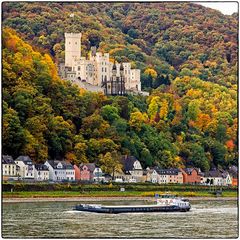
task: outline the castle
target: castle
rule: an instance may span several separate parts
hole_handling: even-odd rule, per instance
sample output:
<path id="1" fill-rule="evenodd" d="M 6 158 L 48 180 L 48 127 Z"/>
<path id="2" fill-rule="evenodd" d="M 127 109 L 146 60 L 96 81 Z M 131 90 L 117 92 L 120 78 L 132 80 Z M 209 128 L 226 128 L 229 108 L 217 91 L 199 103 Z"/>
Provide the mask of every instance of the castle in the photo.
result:
<path id="1" fill-rule="evenodd" d="M 127 62 L 121 63 L 122 64 L 110 62 L 109 57 L 109 53 L 105 53 L 97 52 L 95 47 L 91 47 L 89 59 L 81 56 L 81 33 L 65 33 L 65 63 L 59 65 L 59 69 L 60 75 L 63 79 L 69 80 L 77 85 L 90 91 L 99 91 L 103 92 L 107 95 L 124 95 L 128 93 L 141 93 L 140 69 L 131 69 L 131 63 Z"/>

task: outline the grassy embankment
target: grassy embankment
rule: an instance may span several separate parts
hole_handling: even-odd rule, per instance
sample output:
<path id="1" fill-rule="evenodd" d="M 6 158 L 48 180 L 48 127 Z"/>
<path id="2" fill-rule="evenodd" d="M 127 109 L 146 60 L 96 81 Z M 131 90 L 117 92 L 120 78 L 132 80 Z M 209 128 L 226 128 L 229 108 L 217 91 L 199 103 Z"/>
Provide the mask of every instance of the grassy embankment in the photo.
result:
<path id="1" fill-rule="evenodd" d="M 97 184 L 55 184 L 39 183 L 35 184 L 29 183 L 5 183 L 2 185 L 3 189 L 3 198 L 19 198 L 58 197 L 153 197 L 155 193 L 162 194 L 169 192 L 169 193 L 184 197 L 214 197 L 214 191 L 221 189 L 207 186 L 189 185 L 169 185 L 147 184 L 103 184 L 105 185 Z M 222 197 L 237 197 L 237 187 L 222 187 Z M 121 186 L 125 188 L 124 192 L 120 191 Z"/>
<path id="2" fill-rule="evenodd" d="M 25 191 L 21 192 L 4 192 L 3 195 L 4 198 L 24 198 L 53 197 L 153 197 L 156 192 L 149 192 L 131 191 L 119 192 L 105 191 L 101 192 L 97 191 L 93 191 L 84 193 L 75 192 L 71 191 L 56 191 L 40 192 L 32 191 L 28 192 Z M 199 192 L 177 192 L 173 191 L 175 192 L 171 192 L 171 194 L 175 194 L 179 196 L 186 197 L 213 197 L 215 196 L 211 193 L 197 191 Z M 222 195 L 222 197 L 237 197 L 237 192 L 228 191 L 224 191 Z M 164 192 L 158 192 L 156 193 L 163 194 L 165 193 Z"/>

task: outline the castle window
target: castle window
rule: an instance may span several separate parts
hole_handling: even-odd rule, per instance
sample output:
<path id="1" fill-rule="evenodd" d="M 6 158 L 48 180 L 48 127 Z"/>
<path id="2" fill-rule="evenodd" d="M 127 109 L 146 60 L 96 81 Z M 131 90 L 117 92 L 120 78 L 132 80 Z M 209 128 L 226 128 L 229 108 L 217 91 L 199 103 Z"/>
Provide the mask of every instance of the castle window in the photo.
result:
<path id="1" fill-rule="evenodd" d="M 107 68 L 105 68 L 105 72 L 107 72 Z"/>
<path id="2" fill-rule="evenodd" d="M 77 45 L 77 42 L 74 43 Z"/>
<path id="3" fill-rule="evenodd" d="M 71 44 L 71 42 L 68 43 Z"/>
<path id="4" fill-rule="evenodd" d="M 79 65 L 78 67 L 78 71 L 82 70 L 81 69 Z"/>

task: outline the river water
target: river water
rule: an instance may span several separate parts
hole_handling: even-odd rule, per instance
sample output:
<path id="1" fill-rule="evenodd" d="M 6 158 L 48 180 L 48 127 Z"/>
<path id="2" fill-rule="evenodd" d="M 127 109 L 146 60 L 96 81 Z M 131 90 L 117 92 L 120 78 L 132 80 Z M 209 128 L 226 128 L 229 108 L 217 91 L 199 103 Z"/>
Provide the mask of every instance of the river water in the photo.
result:
<path id="1" fill-rule="evenodd" d="M 72 208 L 77 202 L 45 202 L 23 203 L 2 203 L 2 237 L 5 238 L 96 238 L 238 238 L 238 207 L 236 201 L 226 201 L 191 201 L 192 208 L 190 212 L 170 213 L 126 213 L 114 215 L 81 212 L 73 211 Z M 129 204 L 131 202 L 115 201 L 113 202 L 100 202 L 103 204 Z M 136 204 L 141 204 L 146 202 L 137 201 Z"/>

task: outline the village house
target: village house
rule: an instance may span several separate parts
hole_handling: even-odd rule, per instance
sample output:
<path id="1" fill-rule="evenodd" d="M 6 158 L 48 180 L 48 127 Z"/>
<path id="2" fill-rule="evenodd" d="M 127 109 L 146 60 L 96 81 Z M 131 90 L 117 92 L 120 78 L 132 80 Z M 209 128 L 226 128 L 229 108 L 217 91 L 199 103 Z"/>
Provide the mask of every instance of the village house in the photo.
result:
<path id="1" fill-rule="evenodd" d="M 47 166 L 43 164 L 35 164 L 34 173 L 34 179 L 38 181 L 48 181 L 49 179 L 49 171 Z"/>
<path id="2" fill-rule="evenodd" d="M 99 166 L 97 166 L 93 163 L 85 163 L 87 164 L 82 163 L 79 168 L 80 170 L 80 180 L 85 181 L 101 182 L 105 180 L 104 174 Z"/>
<path id="3" fill-rule="evenodd" d="M 105 180 L 104 174 L 101 169 L 100 167 L 96 166 L 95 167 L 95 168 L 93 172 L 93 181 L 96 182 L 101 182 Z"/>
<path id="4" fill-rule="evenodd" d="M 71 165 L 73 164 L 63 161 L 62 163 L 66 171 L 66 178 L 64 178 L 68 181 L 75 181 L 75 171 L 74 166 Z"/>
<path id="5" fill-rule="evenodd" d="M 35 168 L 33 163 L 29 156 L 19 156 L 15 161 L 16 165 L 20 166 L 19 167 L 19 176 L 23 178 L 24 179 L 34 179 L 34 168 Z"/>
<path id="6" fill-rule="evenodd" d="M 93 163 L 82 163 L 79 168 L 80 170 L 80 180 L 83 181 L 92 181 L 93 177 L 93 172 L 95 168 L 95 164 Z"/>
<path id="7" fill-rule="evenodd" d="M 121 162 L 123 166 L 123 171 L 121 172 L 115 173 L 114 179 L 112 180 L 116 181 L 120 181 L 122 179 L 123 182 L 142 182 L 143 180 L 143 170 L 140 162 L 133 156 L 124 156 L 121 160 Z"/>
<path id="8" fill-rule="evenodd" d="M 147 168 L 146 171 L 146 181 L 148 182 L 157 183 L 158 181 L 158 175 L 157 171 L 153 168 Z"/>
<path id="9" fill-rule="evenodd" d="M 3 180 L 8 180 L 10 178 L 16 178 L 18 176 L 18 172 L 19 168 L 16 164 L 11 156 L 7 155 L 3 155 L 2 158 L 2 172 Z"/>
<path id="10" fill-rule="evenodd" d="M 47 160 L 45 163 L 49 170 L 49 180 L 56 181 L 61 181 L 66 180 L 66 169 L 62 162 L 57 160 Z"/>
<path id="11" fill-rule="evenodd" d="M 75 180 L 78 181 L 80 180 L 80 169 L 75 163 L 73 166 L 75 173 Z"/>
<path id="12" fill-rule="evenodd" d="M 232 179 L 230 175 L 227 171 L 223 171 L 222 173 L 223 181 L 223 186 L 231 186 L 232 184 Z"/>
<path id="13" fill-rule="evenodd" d="M 183 168 L 185 169 L 180 169 L 183 175 L 183 183 L 186 184 L 200 184 L 201 182 L 201 177 L 200 170 L 195 168 Z"/>
<path id="14" fill-rule="evenodd" d="M 206 172 L 204 172 L 203 182 L 206 186 L 207 185 L 222 186 L 223 184 L 223 180 L 222 173 L 218 170 L 214 169 L 214 170 Z"/>
<path id="15" fill-rule="evenodd" d="M 183 183 L 183 176 L 182 172 L 178 169 L 173 168 L 167 169 L 160 169 L 156 168 L 156 172 L 158 173 L 158 182 L 159 184 L 174 183 Z"/>

